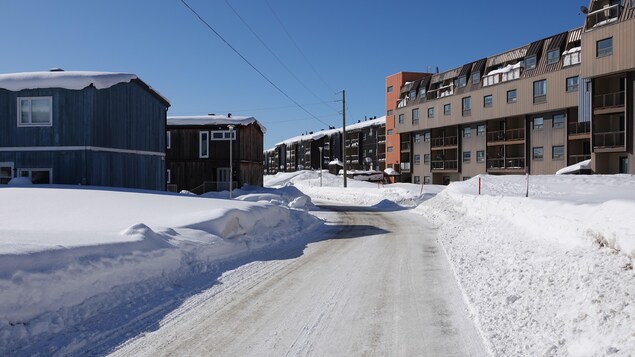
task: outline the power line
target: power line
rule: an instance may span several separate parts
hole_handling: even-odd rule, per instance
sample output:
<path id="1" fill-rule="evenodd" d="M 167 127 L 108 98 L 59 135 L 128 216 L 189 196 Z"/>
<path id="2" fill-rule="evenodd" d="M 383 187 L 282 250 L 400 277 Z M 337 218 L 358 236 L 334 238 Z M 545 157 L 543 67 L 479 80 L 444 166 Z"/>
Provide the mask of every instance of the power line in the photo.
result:
<path id="1" fill-rule="evenodd" d="M 234 47 L 222 36 L 206 21 L 184 0 L 180 0 L 196 17 L 218 37 L 240 57 L 244 61 L 258 73 L 262 77 L 281 93 L 297 106 L 312 117 L 325 125 L 329 125 L 314 115 L 301 105 L 297 102 L 279 87 L 263 73 L 257 68 L 248 60 Z"/>
<path id="2" fill-rule="evenodd" d="M 322 82 L 331 92 L 335 92 L 326 82 L 311 63 L 307 57 L 300 48 L 294 40 L 280 19 L 267 0 L 265 0 L 265 3 L 272 13 L 286 34 L 292 43 L 308 64 L 316 75 Z"/>
<path id="3" fill-rule="evenodd" d="M 289 105 L 287 106 L 268 107 L 260 108 L 252 108 L 230 109 L 215 109 L 214 112 L 221 113 L 225 113 L 227 112 L 236 114 L 243 113 L 247 113 L 256 111 L 260 111 L 277 110 L 284 109 L 297 108 L 297 105 Z M 171 110 L 172 115 L 176 116 L 179 115 L 190 115 L 201 114 L 201 111 L 195 112 L 174 112 L 173 114 Z M 302 104 L 302 106 L 310 106 L 328 104 L 331 102 L 316 102 L 312 103 Z M 323 117 L 322 115 L 318 117 Z M 336 102 L 335 100 L 332 102 Z"/>
<path id="4" fill-rule="evenodd" d="M 321 101 L 327 103 L 310 89 L 307 85 L 290 70 L 287 65 L 283 62 L 254 30 L 229 2 L 228 0 L 224 0 L 226 4 L 234 13 L 249 30 L 268 51 L 288 73 L 304 88 L 316 98 Z M 327 104 L 332 110 L 336 111 L 336 109 Z"/>

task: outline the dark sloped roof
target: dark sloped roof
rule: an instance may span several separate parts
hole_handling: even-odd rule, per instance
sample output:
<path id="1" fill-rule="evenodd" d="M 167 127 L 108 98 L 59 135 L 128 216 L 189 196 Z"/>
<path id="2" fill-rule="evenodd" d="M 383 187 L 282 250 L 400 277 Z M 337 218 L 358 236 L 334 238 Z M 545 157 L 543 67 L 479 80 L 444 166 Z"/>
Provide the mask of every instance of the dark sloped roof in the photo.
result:
<path id="1" fill-rule="evenodd" d="M 527 57 L 535 55 L 536 57 L 540 57 L 540 56 L 544 41 L 544 39 L 541 39 L 530 44 L 530 45 L 527 51 L 526 56 Z"/>
<path id="2" fill-rule="evenodd" d="M 559 34 L 552 37 L 548 48 L 547 47 L 547 51 L 552 51 L 550 50 L 558 49 L 562 50 L 564 44 L 568 34 L 568 32 L 564 32 Z"/>
<path id="3" fill-rule="evenodd" d="M 467 76 L 470 72 L 473 64 L 471 63 L 469 64 L 467 64 L 462 67 L 459 73 L 459 77 L 462 76 Z"/>

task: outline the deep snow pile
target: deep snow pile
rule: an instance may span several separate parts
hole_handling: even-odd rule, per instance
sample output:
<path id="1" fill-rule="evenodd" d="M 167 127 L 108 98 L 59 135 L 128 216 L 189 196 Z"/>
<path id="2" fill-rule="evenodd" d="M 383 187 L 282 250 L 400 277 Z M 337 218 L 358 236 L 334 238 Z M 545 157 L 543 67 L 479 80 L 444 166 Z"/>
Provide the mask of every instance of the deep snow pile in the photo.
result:
<path id="1" fill-rule="evenodd" d="M 274 187 L 283 187 L 292 185 L 315 200 L 330 201 L 355 205 L 384 207 L 398 205 L 402 207 L 413 207 L 434 196 L 445 188 L 445 186 L 433 185 L 423 185 L 405 183 L 387 184 L 381 184 L 355 180 L 351 178 L 347 179 L 347 187 L 343 188 L 343 178 L 324 171 L 322 181 L 320 181 L 320 171 L 300 171 L 288 173 L 279 173 L 275 175 L 265 176 L 265 186 Z"/>
<path id="2" fill-rule="evenodd" d="M 237 259 L 304 235 L 322 224 L 305 210 L 310 200 L 298 192 L 294 197 L 288 189 L 276 194 L 277 190 L 267 189 L 260 193 L 254 187 L 244 199 L 228 200 L 182 195 L 69 187 L 31 187 L 0 187 L 0 200 L 8 207 L 0 217 L 0 336 L 0 355 L 4 355 L 36 339 L 44 339 L 66 329 L 70 329 L 95 315 L 126 301 L 135 301 L 135 296 L 159 289 L 168 289 L 189 276 L 214 269 L 221 263 Z"/>
<path id="3" fill-rule="evenodd" d="M 635 350 L 635 276 L 631 261 L 635 253 L 635 233 L 632 216 L 635 211 L 635 180 L 629 175 L 609 176 L 529 176 L 529 198 L 524 198 L 527 185 L 525 176 L 481 176 L 483 194 L 478 196 L 478 178 L 450 185 L 448 189 L 416 208 L 414 212 L 424 215 L 439 226 L 439 237 L 446 251 L 483 335 L 494 356 L 630 356 Z"/>

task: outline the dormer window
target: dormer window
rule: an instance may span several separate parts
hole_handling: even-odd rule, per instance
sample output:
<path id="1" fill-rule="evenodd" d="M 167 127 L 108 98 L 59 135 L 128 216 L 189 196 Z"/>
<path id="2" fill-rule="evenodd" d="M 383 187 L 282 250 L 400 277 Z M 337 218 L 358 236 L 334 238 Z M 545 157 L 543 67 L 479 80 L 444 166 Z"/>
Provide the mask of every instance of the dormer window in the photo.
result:
<path id="1" fill-rule="evenodd" d="M 478 84 L 480 81 L 480 71 L 476 71 L 472 73 L 472 84 Z"/>
<path id="2" fill-rule="evenodd" d="M 525 59 L 525 69 L 527 70 L 534 69 L 536 66 L 536 56 L 534 55 L 532 56 L 530 56 Z"/>
<path id="3" fill-rule="evenodd" d="M 467 81 L 466 76 L 460 76 L 458 79 L 458 87 L 465 87 L 467 85 Z"/>
<path id="4" fill-rule="evenodd" d="M 413 100 L 416 99 L 417 92 L 415 91 L 417 90 L 411 90 L 409 93 L 409 100 Z"/>
<path id="5" fill-rule="evenodd" d="M 553 64 L 558 62 L 560 57 L 559 50 L 557 49 L 553 50 L 552 50 L 547 53 L 547 64 Z"/>

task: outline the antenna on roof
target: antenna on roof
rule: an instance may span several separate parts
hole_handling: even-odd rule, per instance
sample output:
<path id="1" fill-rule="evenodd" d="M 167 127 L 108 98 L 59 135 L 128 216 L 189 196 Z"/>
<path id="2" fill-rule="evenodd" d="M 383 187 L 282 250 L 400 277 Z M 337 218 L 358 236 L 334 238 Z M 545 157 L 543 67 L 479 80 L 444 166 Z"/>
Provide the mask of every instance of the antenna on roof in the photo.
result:
<path id="1" fill-rule="evenodd" d="M 580 11 L 578 15 L 582 14 L 580 13 L 588 14 L 588 8 L 585 6 L 580 6 Z"/>
<path id="2" fill-rule="evenodd" d="M 439 72 L 439 68 L 440 67 L 436 66 L 436 71 L 437 75 Z"/>

